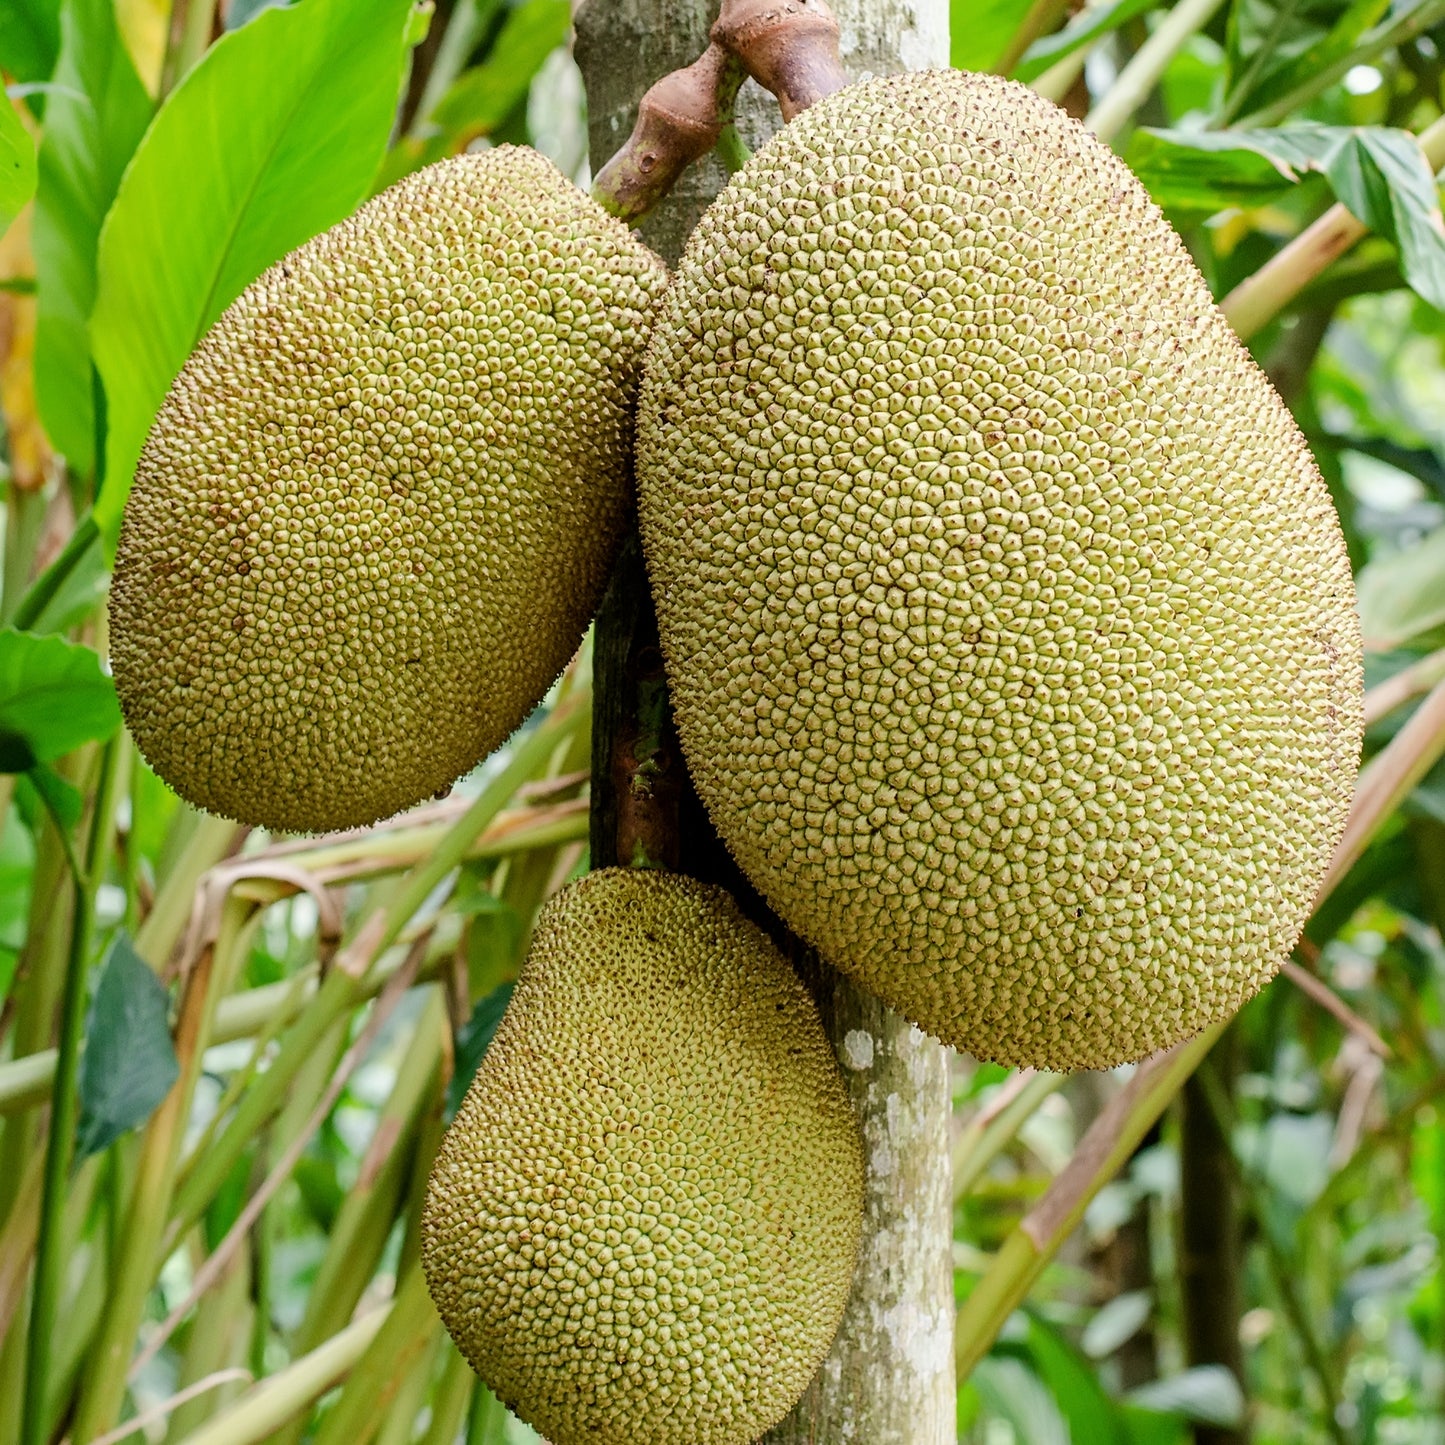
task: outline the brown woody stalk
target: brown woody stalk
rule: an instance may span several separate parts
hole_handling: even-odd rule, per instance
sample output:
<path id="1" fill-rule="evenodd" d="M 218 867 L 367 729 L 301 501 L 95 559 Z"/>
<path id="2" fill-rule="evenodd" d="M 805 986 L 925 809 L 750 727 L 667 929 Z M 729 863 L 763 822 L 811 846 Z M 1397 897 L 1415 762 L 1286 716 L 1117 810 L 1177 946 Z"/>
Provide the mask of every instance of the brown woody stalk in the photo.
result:
<path id="1" fill-rule="evenodd" d="M 634 130 L 626 143 L 599 171 L 592 189 L 593 198 L 613 215 L 630 223 L 646 215 L 666 197 L 684 170 L 712 150 L 731 115 L 733 101 L 742 79 L 742 70 L 719 44 L 713 43 L 693 64 L 663 76 L 642 96 Z"/>
<path id="2" fill-rule="evenodd" d="M 749 75 L 778 99 L 784 121 L 790 121 L 800 112 L 850 83 L 838 52 L 839 24 L 825 0 L 723 0 L 719 17 L 712 29 L 712 40 L 738 59 Z"/>

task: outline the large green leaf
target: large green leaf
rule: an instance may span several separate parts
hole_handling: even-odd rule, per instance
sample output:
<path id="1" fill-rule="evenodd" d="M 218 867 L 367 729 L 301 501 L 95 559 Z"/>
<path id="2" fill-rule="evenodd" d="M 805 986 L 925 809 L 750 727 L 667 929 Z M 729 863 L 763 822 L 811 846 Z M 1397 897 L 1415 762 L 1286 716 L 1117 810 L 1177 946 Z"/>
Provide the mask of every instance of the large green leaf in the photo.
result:
<path id="1" fill-rule="evenodd" d="M 1031 8 L 1030 0 L 950 0 L 950 63 L 956 68 L 974 71 L 989 71 L 1002 55 Z"/>
<path id="2" fill-rule="evenodd" d="M 0 631 L 0 772 L 26 772 L 37 763 L 56 758 L 89 740 L 106 737 L 119 725 L 120 715 L 112 680 L 102 672 L 99 657 L 92 649 L 54 637 L 8 630 Z"/>
<path id="3" fill-rule="evenodd" d="M 111 549 L 143 438 L 169 385 L 204 332 L 250 280 L 297 245 L 346 216 L 364 196 L 386 145 L 412 35 L 412 0 L 304 0 L 296 7 L 270 9 L 218 42 L 167 99 L 127 169 L 100 238 L 97 295 L 91 326 L 93 352 L 104 385 L 108 418 L 103 487 L 94 515 Z"/>
<path id="4" fill-rule="evenodd" d="M 37 168 L 35 148 L 18 114 L 7 97 L 0 93 L 0 235 L 5 231 L 34 193 L 37 180 Z"/>
<path id="5" fill-rule="evenodd" d="M 149 121 L 153 108 L 117 29 L 112 0 L 66 0 L 62 14 L 62 44 L 46 114 L 33 233 L 37 288 L 34 375 L 37 409 L 51 439 L 78 475 L 88 475 L 95 464 L 94 386 L 88 328 L 96 287 L 96 253 L 101 226 L 127 164 Z"/>
<path id="6" fill-rule="evenodd" d="M 1421 297 L 1445 310 L 1445 233 L 1434 176 L 1413 136 L 1394 128 L 1299 125 L 1276 130 L 1197 132 L 1155 130 L 1140 133 L 1130 151 L 1130 162 L 1156 200 L 1166 207 L 1202 210 L 1259 203 L 1311 171 L 1324 174 L 1339 200 L 1365 225 L 1398 245 L 1404 277 Z"/>
<path id="7" fill-rule="evenodd" d="M 17 82 L 34 82 L 46 80 L 54 69 L 60 38 L 60 0 L 0 0 L 0 67 Z"/>
<path id="8" fill-rule="evenodd" d="M 1089 45 L 1131 19 L 1156 7 L 1160 0 L 1105 0 L 1101 4 L 1089 6 L 1079 11 L 1064 28 L 1033 43 L 1020 63 L 1012 72 L 1013 77 L 1025 82 L 1031 81 L 1069 54 L 1084 46 Z M 959 7 L 955 0 L 955 14 Z M 966 18 L 964 24 L 972 23 Z"/>
<path id="9" fill-rule="evenodd" d="M 458 1031 L 455 1042 L 455 1068 L 448 1088 L 445 1106 L 445 1118 L 454 1117 L 493 1038 L 510 1001 L 514 985 L 507 982 L 498 986 L 478 1001 L 470 1018 Z"/>
<path id="10" fill-rule="evenodd" d="M 76 1142 L 77 1161 L 106 1148 L 120 1136 L 144 1122 L 162 1102 L 180 1073 L 168 1024 L 169 998 L 156 976 L 123 933 L 117 937 L 100 976 L 87 1022 L 79 1079 L 81 1109 Z"/>

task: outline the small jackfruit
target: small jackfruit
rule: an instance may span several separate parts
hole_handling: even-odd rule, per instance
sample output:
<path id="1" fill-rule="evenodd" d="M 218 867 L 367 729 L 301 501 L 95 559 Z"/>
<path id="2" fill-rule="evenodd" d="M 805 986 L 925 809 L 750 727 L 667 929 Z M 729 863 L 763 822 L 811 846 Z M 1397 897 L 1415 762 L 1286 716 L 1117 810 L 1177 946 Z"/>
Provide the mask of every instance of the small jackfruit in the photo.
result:
<path id="1" fill-rule="evenodd" d="M 854 85 L 814 106 L 762 148 L 704 216 L 685 252 L 646 357 L 637 436 L 641 525 L 682 743 L 698 791 L 739 864 L 791 928 L 909 1019 L 948 1043 L 1014 1066 L 1104 1067 L 1139 1058 L 1227 1016 L 1275 974 L 1300 931 L 1350 805 L 1361 734 L 1361 640 L 1338 518 L 1298 428 L 1217 309 L 1183 244 L 1126 166 L 1080 126 L 1025 87 L 948 71 Z"/>
<path id="2" fill-rule="evenodd" d="M 500 1398 L 556 1445 L 747 1445 L 787 1414 L 819 1366 L 841 1319 L 862 1232 L 863 1168 L 859 1129 L 813 1002 L 775 947 L 722 890 L 676 875 L 615 869 L 590 874 L 546 905 L 507 1012 L 438 1154 L 422 1219 L 422 1258 L 433 1299 L 459 1350 Z"/>
<path id="3" fill-rule="evenodd" d="M 506 146 L 419 170 L 264 273 L 219 318 L 173 384 L 146 443 L 123 519 L 111 603 L 113 664 L 121 705 L 142 754 L 179 793 L 200 807 L 246 822 L 306 832 L 368 823 L 445 789 L 519 725 L 574 652 L 598 601 L 630 506 L 631 417 L 641 352 L 666 276 L 664 264 L 537 153 Z"/>

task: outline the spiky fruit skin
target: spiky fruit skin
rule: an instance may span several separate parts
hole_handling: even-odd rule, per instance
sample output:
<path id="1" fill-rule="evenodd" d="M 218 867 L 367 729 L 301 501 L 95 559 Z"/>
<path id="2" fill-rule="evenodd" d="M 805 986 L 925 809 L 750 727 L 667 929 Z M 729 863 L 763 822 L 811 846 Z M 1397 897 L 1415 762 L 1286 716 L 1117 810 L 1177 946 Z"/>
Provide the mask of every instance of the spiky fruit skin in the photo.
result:
<path id="1" fill-rule="evenodd" d="M 571 886 L 545 907 L 507 1012 L 438 1154 L 423 1215 L 422 1255 L 433 1300 L 461 1352 L 496 1394 L 555 1445 L 749 1445 L 791 1408 L 821 1363 L 842 1316 L 861 1233 L 863 1166 L 859 1130 L 813 1002 L 775 947 L 722 890 L 671 874 L 606 869 Z"/>
<path id="2" fill-rule="evenodd" d="M 984 76 L 933 72 L 862 83 L 817 104 L 762 148 L 702 219 L 679 266 L 646 359 L 637 444 L 641 526 L 684 752 L 718 832 L 779 915 L 833 963 L 939 1039 L 1000 1063 L 1066 1069 L 1133 1061 L 1227 1016 L 1274 975 L 1298 935 L 1349 808 L 1361 736 L 1361 640 L 1338 518 L 1298 428 L 1219 312 L 1180 240 L 1125 165 L 1061 111 L 1019 85 Z"/>
<path id="3" fill-rule="evenodd" d="M 630 507 L 631 417 L 642 350 L 667 273 L 661 262 L 536 152 L 505 147 L 446 161 L 413 174 L 264 273 L 219 318 L 174 383 L 148 438 L 125 511 L 111 600 L 112 664 L 125 717 L 146 760 L 185 798 L 208 811 L 273 828 L 311 832 L 372 822 L 437 793 L 501 743 L 537 703 L 576 649 L 598 601 Z"/>

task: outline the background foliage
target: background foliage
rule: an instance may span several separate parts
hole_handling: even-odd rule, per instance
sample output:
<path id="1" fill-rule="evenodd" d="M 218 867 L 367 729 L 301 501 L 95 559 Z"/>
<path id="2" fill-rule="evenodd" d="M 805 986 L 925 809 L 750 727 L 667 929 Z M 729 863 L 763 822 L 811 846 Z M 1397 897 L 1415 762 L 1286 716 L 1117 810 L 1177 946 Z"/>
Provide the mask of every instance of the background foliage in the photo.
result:
<path id="1" fill-rule="evenodd" d="M 582 89 L 567 54 L 567 0 L 455 0 L 429 15 L 405 0 L 230 0 L 5 0 L 0 18 L 0 408 L 4 497 L 0 625 L 0 1441 L 144 1437 L 154 1441 L 518 1442 L 534 1438 L 477 1385 L 436 1324 L 416 1267 L 416 1212 L 435 1142 L 496 1024 L 540 901 L 585 864 L 588 665 L 585 651 L 526 730 L 446 799 L 362 833 L 305 841 L 250 834 L 182 805 L 133 752 L 104 667 L 106 573 L 133 462 L 159 400 L 196 339 L 252 276 L 407 170 L 470 146 L 529 140 L 584 180 Z M 1445 248 L 1434 169 L 1444 160 L 1445 0 L 955 1 L 953 63 L 1010 72 L 1066 104 L 1123 152 L 1170 215 L 1306 431 L 1344 518 L 1369 646 L 1370 766 L 1357 828 L 1286 976 L 1245 1009 L 1167 1110 L 1204 1045 L 1165 1072 L 1058 1079 L 956 1062 L 955 1172 L 961 1438 L 996 1445 L 1445 1441 L 1445 944 Z M 1039 1244 L 1019 1223 L 1046 1194 L 1083 1220 Z M 1093 1123 L 1118 1146 L 1095 1168 L 1077 1148 Z"/>

